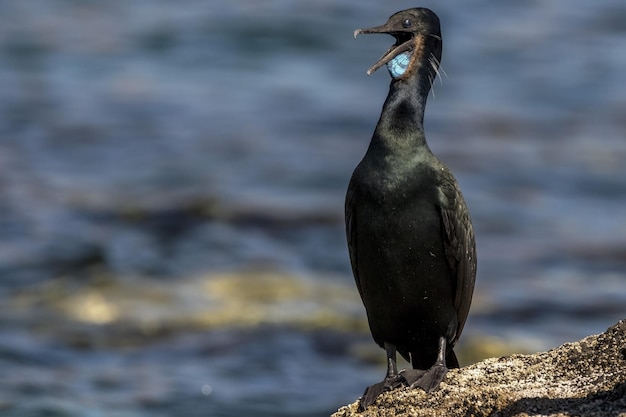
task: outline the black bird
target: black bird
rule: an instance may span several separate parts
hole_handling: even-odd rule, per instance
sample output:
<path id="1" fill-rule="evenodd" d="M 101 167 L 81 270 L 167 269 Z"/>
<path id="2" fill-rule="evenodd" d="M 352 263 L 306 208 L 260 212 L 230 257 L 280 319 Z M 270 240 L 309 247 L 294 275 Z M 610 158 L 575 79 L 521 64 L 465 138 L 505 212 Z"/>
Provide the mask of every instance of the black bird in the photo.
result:
<path id="1" fill-rule="evenodd" d="M 348 187 L 345 207 L 347 240 L 354 277 L 366 310 L 371 332 L 375 342 L 386 350 L 388 366 L 385 380 L 367 388 L 361 400 L 362 409 L 373 403 L 379 394 L 403 385 L 420 387 L 429 393 L 437 387 L 450 367 L 459 367 L 453 348 L 461 333 L 470 308 L 476 273 L 476 256 L 474 235 L 469 213 L 457 182 L 446 166 L 436 158 L 427 145 L 423 127 L 424 110 L 428 94 L 438 71 L 442 50 L 442 41 L 438 16 L 426 8 L 413 8 L 393 14 L 383 26 L 356 30 L 353 35 L 379 33 L 391 34 L 397 41 L 368 71 L 368 75 L 386 64 L 392 78 L 390 89 L 366 154 L 355 170 Z M 397 372 L 396 351 L 411 362 L 413 369 Z"/>

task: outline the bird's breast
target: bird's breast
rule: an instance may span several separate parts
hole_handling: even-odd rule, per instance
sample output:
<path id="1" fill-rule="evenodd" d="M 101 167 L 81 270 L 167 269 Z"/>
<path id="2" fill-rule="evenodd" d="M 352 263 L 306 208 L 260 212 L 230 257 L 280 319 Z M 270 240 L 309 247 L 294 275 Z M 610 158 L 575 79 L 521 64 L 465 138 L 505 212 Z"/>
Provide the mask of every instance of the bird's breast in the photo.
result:
<path id="1" fill-rule="evenodd" d="M 434 200 L 438 193 L 438 176 L 432 166 L 417 159 L 379 158 L 369 160 L 366 156 L 354 172 L 353 181 L 357 181 L 356 189 L 360 191 L 361 198 L 367 200 L 372 204 L 377 204 L 384 210 L 397 209 L 407 204 L 416 204 L 421 200 Z"/>

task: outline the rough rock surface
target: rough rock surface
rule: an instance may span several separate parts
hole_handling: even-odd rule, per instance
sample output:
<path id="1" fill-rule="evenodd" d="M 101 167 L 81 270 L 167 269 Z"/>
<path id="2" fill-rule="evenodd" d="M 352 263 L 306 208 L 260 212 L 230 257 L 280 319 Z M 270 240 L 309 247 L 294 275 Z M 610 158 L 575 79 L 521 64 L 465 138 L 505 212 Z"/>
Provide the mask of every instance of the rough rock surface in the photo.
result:
<path id="1" fill-rule="evenodd" d="M 362 413 L 358 413 L 358 401 L 340 409 L 332 417 L 360 416 L 365 417 L 474 416 L 497 416 L 501 417 L 520 416 L 597 416 L 626 417 L 626 320 L 622 320 L 602 334 L 594 335 L 573 343 L 568 343 L 550 351 L 528 355 L 516 355 L 489 359 L 461 369 L 451 370 L 435 392 L 430 395 L 419 389 L 403 388 L 381 395 L 375 403 Z"/>

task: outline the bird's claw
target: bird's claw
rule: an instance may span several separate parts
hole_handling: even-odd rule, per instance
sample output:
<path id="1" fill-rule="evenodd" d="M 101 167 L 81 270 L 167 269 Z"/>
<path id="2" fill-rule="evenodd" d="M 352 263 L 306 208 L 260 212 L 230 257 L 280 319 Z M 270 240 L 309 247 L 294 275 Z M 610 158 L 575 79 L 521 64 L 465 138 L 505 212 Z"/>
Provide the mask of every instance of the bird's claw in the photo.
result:
<path id="1" fill-rule="evenodd" d="M 406 380 L 408 385 L 412 388 L 420 388 L 429 393 L 436 389 L 449 370 L 444 366 L 439 364 L 436 364 L 427 370 L 418 370 L 414 369 L 404 370 L 399 373 Z"/>
<path id="2" fill-rule="evenodd" d="M 408 383 L 402 375 L 397 375 L 393 377 L 387 377 L 382 381 L 367 388 L 366 389 L 360 401 L 359 408 L 360 411 L 364 411 L 368 406 L 375 402 L 377 397 L 384 392 L 390 391 Z"/>

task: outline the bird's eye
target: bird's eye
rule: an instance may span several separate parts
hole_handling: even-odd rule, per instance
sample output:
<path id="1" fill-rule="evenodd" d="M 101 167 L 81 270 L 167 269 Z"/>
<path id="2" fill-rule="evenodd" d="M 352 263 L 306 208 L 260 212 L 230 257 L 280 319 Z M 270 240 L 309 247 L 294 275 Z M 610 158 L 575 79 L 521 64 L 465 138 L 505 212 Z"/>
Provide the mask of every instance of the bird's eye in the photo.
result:
<path id="1" fill-rule="evenodd" d="M 412 23 L 411 20 L 407 19 L 403 21 L 402 25 L 404 28 L 408 28 L 411 27 Z"/>

